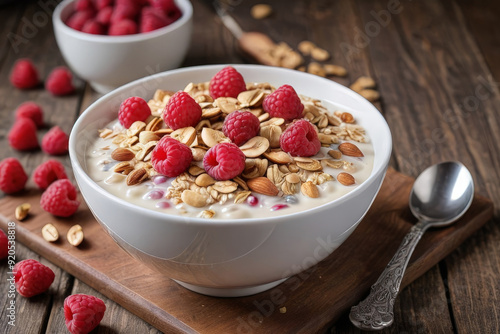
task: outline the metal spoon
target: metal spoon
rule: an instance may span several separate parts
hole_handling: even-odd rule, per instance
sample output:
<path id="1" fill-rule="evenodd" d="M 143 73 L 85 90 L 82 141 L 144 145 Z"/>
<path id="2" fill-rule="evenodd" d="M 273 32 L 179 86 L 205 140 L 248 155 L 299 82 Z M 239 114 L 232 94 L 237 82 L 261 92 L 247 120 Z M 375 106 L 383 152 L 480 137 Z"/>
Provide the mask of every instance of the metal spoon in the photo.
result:
<path id="1" fill-rule="evenodd" d="M 351 308 L 349 316 L 352 323 L 357 327 L 364 330 L 380 330 L 391 325 L 394 319 L 393 308 L 405 270 L 414 249 L 424 232 L 430 227 L 441 227 L 451 224 L 464 214 L 471 205 L 474 193 L 473 180 L 470 173 L 464 165 L 458 162 L 444 162 L 427 168 L 416 180 L 411 191 L 409 205 L 412 213 L 419 219 L 418 223 L 411 228 L 393 257 L 375 284 L 371 286 L 371 291 L 367 298 Z"/>

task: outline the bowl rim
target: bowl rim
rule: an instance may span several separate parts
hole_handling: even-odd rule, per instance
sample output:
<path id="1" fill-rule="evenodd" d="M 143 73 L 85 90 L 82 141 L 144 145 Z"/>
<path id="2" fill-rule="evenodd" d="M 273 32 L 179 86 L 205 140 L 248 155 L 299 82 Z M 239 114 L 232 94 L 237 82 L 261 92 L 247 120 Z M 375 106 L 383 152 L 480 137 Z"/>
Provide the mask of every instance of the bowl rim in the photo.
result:
<path id="1" fill-rule="evenodd" d="M 385 175 L 392 152 L 392 137 L 390 129 L 385 119 L 378 109 L 361 95 L 342 85 L 331 80 L 307 73 L 284 68 L 261 65 L 233 64 L 217 64 L 215 65 L 203 65 L 186 67 L 162 72 L 133 81 L 122 86 L 101 97 L 90 105 L 77 119 L 71 131 L 69 141 L 69 154 L 74 173 L 79 175 L 91 188 L 120 206 L 125 206 L 140 213 L 170 222 L 205 225 L 209 223 L 216 226 L 258 224 L 267 224 L 287 221 L 291 218 L 298 219 L 307 219 L 308 215 L 317 213 L 328 209 L 332 204 L 341 205 L 362 192 L 376 181 L 380 173 Z M 100 104 L 111 98 L 123 95 L 124 91 L 148 81 L 158 80 L 163 77 L 188 72 L 195 72 L 201 70 L 211 70 L 215 73 L 226 66 L 232 66 L 236 69 L 263 69 L 277 71 L 293 72 L 300 77 L 307 76 L 315 80 L 322 81 L 335 87 L 343 93 L 347 94 L 356 99 L 364 102 L 368 108 L 371 108 L 382 121 L 383 127 L 376 130 L 385 132 L 388 141 L 384 147 L 386 156 L 380 156 L 381 161 L 379 169 L 374 165 L 369 177 L 356 188 L 338 198 L 318 206 L 302 211 L 288 214 L 262 218 L 249 218 L 227 219 L 188 217 L 161 212 L 146 208 L 129 202 L 110 193 L 96 183 L 85 171 L 80 162 L 76 151 L 77 143 L 76 133 L 83 130 L 79 129 L 87 116 Z M 376 196 L 371 199 L 370 205 Z M 376 192 L 381 188 L 381 183 Z"/>
<path id="2" fill-rule="evenodd" d="M 175 0 L 182 13 L 181 17 L 167 26 L 145 33 L 139 33 L 128 35 L 115 36 L 103 35 L 98 35 L 86 33 L 71 28 L 65 24 L 62 18 L 63 12 L 70 6 L 78 0 L 64 0 L 57 5 L 52 15 L 54 28 L 60 30 L 66 34 L 75 38 L 85 40 L 89 42 L 93 42 L 105 44 L 120 44 L 141 41 L 146 41 L 161 36 L 178 29 L 191 21 L 193 14 L 193 8 L 191 2 L 188 0 Z"/>

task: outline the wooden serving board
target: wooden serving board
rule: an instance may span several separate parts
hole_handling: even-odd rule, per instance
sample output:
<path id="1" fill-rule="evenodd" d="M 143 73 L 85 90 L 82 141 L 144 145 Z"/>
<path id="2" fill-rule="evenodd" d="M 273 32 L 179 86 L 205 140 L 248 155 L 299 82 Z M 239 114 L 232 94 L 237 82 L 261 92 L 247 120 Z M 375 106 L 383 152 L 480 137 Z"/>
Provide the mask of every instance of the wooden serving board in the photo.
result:
<path id="1" fill-rule="evenodd" d="M 171 280 L 156 273 L 131 257 L 115 244 L 95 220 L 83 201 L 79 210 L 72 218 L 58 219 L 43 211 L 39 206 L 40 191 L 32 190 L 19 196 L 7 196 L 0 200 L 1 213 L 7 217 L 0 217 L 0 227 L 6 230 L 8 221 L 15 221 L 14 210 L 18 204 L 29 201 L 32 205 L 32 213 L 28 219 L 15 225 L 17 240 L 145 320 L 163 332 L 172 333 L 308 333 L 324 331 L 353 305 L 363 298 L 394 253 L 404 236 L 416 221 L 408 207 L 408 198 L 414 179 L 390 169 L 378 196 L 368 214 L 351 236 L 329 257 L 312 268 L 291 278 L 274 288 L 253 296 L 234 298 L 218 298 L 201 295 L 185 289 Z M 455 224 L 446 228 L 428 231 L 423 237 L 416 249 L 401 285 L 406 286 L 437 263 L 492 217 L 493 205 L 491 201 L 477 194 L 468 212 Z M 77 223 L 84 227 L 85 241 L 78 247 L 73 247 L 64 239 L 69 227 Z M 57 243 L 46 242 L 41 236 L 41 227 L 51 221 L 59 230 L 61 237 Z"/>

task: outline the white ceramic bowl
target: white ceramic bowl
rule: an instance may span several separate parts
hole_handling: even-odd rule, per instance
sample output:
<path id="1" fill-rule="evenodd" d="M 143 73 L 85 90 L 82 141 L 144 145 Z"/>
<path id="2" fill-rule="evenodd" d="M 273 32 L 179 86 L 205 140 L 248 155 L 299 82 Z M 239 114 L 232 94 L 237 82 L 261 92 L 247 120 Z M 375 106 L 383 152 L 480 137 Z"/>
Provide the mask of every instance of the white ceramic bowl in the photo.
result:
<path id="1" fill-rule="evenodd" d="M 313 266 L 331 253 L 350 235 L 366 213 L 375 197 L 383 180 L 390 157 L 392 144 L 390 131 L 383 117 L 373 105 L 352 91 L 332 81 L 302 72 L 280 68 L 251 65 L 233 65 L 243 76 L 247 82 L 268 82 L 277 87 L 283 84 L 291 84 L 298 93 L 331 102 L 335 105 L 352 112 L 358 121 L 366 130 L 373 143 L 375 156 L 373 170 L 368 179 L 351 192 L 338 199 L 319 207 L 298 213 L 263 219 L 219 220 L 215 219 L 187 218 L 170 215 L 136 206 L 110 194 L 95 183 L 86 173 L 85 152 L 97 136 L 97 131 L 116 118 L 119 105 L 126 97 L 139 96 L 150 100 L 156 88 L 175 91 L 181 89 L 190 82 L 201 82 L 209 80 L 223 65 L 210 65 L 173 70 L 136 81 L 118 89 L 96 101 L 78 119 L 70 135 L 70 156 L 77 182 L 85 199 L 96 218 L 120 246 L 143 263 L 158 270 L 187 288 L 205 294 L 217 296 L 239 296 L 252 294 L 271 288 L 290 276 Z"/>
<path id="2" fill-rule="evenodd" d="M 71 69 L 81 78 L 89 82 L 94 89 L 101 93 L 106 93 L 131 81 L 150 75 L 179 67 L 184 59 L 191 41 L 193 8 L 189 0 L 175 0 L 182 13 L 182 17 L 170 25 L 151 32 L 131 35 L 117 36 L 92 35 L 75 30 L 67 26 L 64 22 L 74 10 L 76 0 L 65 0 L 58 5 L 53 14 L 53 23 L 56 40 L 64 58 Z"/>

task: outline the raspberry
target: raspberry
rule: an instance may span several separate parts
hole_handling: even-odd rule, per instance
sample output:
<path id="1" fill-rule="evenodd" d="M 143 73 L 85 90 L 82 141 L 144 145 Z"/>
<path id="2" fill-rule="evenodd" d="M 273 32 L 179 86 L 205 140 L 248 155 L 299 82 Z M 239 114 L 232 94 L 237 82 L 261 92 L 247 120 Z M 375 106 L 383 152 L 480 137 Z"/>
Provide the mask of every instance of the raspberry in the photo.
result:
<path id="1" fill-rule="evenodd" d="M 80 202 L 77 199 L 77 192 L 75 186 L 67 179 L 61 179 L 51 183 L 47 189 L 42 194 L 40 201 L 40 206 L 46 211 L 56 216 L 65 217 L 69 217 L 77 211 Z"/>
<path id="2" fill-rule="evenodd" d="M 178 91 L 169 100 L 163 112 L 163 118 L 168 127 L 174 130 L 185 127 L 196 126 L 201 118 L 202 110 L 198 103 L 186 92 Z"/>
<path id="3" fill-rule="evenodd" d="M 111 18 L 113 11 L 113 7 L 109 6 L 108 7 L 104 7 L 99 10 L 96 16 L 95 20 L 103 25 L 107 26 L 108 25 L 110 24 Z"/>
<path id="4" fill-rule="evenodd" d="M 16 120 L 23 117 L 30 118 L 36 125 L 39 128 L 43 126 L 43 112 L 41 107 L 37 104 L 33 102 L 29 101 L 23 103 L 18 106 L 15 112 L 15 116 Z"/>
<path id="5" fill-rule="evenodd" d="M 39 79 L 38 72 L 31 61 L 32 60 L 26 59 L 18 59 L 15 63 L 11 72 L 10 76 L 10 80 L 11 84 L 17 88 L 22 89 L 27 89 L 35 87 L 39 84 L 40 80 Z"/>
<path id="6" fill-rule="evenodd" d="M 318 153 L 321 147 L 321 142 L 320 142 L 315 128 L 309 121 L 302 119 L 294 122 L 284 131 L 280 137 L 280 146 L 282 150 L 294 156 L 299 156 L 306 157 L 313 156 Z"/>
<path id="7" fill-rule="evenodd" d="M 287 120 L 291 120 L 301 118 L 304 107 L 299 97 L 293 88 L 289 85 L 283 85 L 276 90 L 265 98 L 263 102 L 263 109 L 271 115 L 271 117 L 278 117 L 283 118 Z"/>
<path id="8" fill-rule="evenodd" d="M 81 31 L 83 27 L 88 20 L 92 19 L 94 15 L 94 11 L 92 10 L 86 10 L 82 11 L 77 11 L 72 14 L 65 23 L 71 28 L 75 29 L 76 30 Z"/>
<path id="9" fill-rule="evenodd" d="M 123 19 L 121 20 L 111 24 L 109 28 L 108 35 L 112 36 L 127 35 L 136 34 L 138 31 L 137 24 L 133 21 L 130 19 Z"/>
<path id="10" fill-rule="evenodd" d="M 88 20 L 84 25 L 82 29 L 82 32 L 92 34 L 98 35 L 102 35 L 105 34 L 105 30 L 102 24 L 96 20 Z"/>
<path id="11" fill-rule="evenodd" d="M 95 3 L 96 6 L 98 10 L 100 10 L 106 7 L 111 7 L 113 4 L 113 0 L 96 0 Z"/>
<path id="12" fill-rule="evenodd" d="M 239 175 L 245 169 L 245 156 L 241 150 L 233 143 L 218 143 L 207 151 L 203 159 L 203 164 L 204 168 L 210 176 L 217 180 L 229 180 Z"/>
<path id="13" fill-rule="evenodd" d="M 9 142 L 12 148 L 22 151 L 26 150 L 30 150 L 39 147 L 37 136 L 36 132 L 37 128 L 34 122 L 29 118 L 22 117 L 16 121 L 9 132 L 8 137 Z"/>
<path id="14" fill-rule="evenodd" d="M 69 138 L 67 134 L 58 126 L 53 126 L 43 137 L 41 143 L 42 150 L 47 153 L 51 155 L 60 155 L 64 154 L 68 152 L 68 144 Z"/>
<path id="15" fill-rule="evenodd" d="M 238 72 L 232 66 L 227 66 L 218 72 L 211 80 L 209 86 L 209 92 L 211 97 L 215 99 L 219 97 L 231 97 L 236 98 L 241 91 L 246 91 L 246 85 L 242 75 Z"/>
<path id="16" fill-rule="evenodd" d="M 111 17 L 111 23 L 117 23 L 123 20 L 127 19 L 133 21 L 138 15 L 140 11 L 140 4 L 135 0 L 116 0 L 113 13 Z"/>
<path id="17" fill-rule="evenodd" d="M 162 11 L 152 7 L 144 7 L 141 12 L 140 25 L 139 31 L 142 33 L 147 32 L 153 31 L 162 27 L 166 26 L 172 22 L 172 20 L 166 17 Z"/>
<path id="18" fill-rule="evenodd" d="M 67 328 L 71 334 L 86 334 L 90 332 L 100 324 L 106 310 L 106 306 L 102 300 L 94 296 L 82 294 L 75 294 L 67 297 L 64 301 L 64 309 L 65 323 Z"/>
<path id="19" fill-rule="evenodd" d="M 240 146 L 250 139 L 254 137 L 259 133 L 260 127 L 260 121 L 255 115 L 248 111 L 232 111 L 225 119 L 223 125 L 223 133 L 234 143 L 239 146 Z"/>
<path id="20" fill-rule="evenodd" d="M 146 101 L 139 97 L 130 97 L 121 103 L 118 114 L 118 118 L 120 123 L 127 129 L 136 121 L 145 121 L 151 114 L 151 110 Z"/>
<path id="21" fill-rule="evenodd" d="M 48 267 L 33 259 L 29 259 L 16 263 L 13 270 L 16 288 L 19 294 L 24 297 L 32 297 L 48 290 L 55 277 L 54 272 Z"/>
<path id="22" fill-rule="evenodd" d="M 41 190 L 45 190 L 51 183 L 59 179 L 67 179 L 67 176 L 65 172 L 65 169 L 62 163 L 54 159 L 50 159 L 39 165 L 34 171 L 32 176 L 35 183 Z"/>
<path id="23" fill-rule="evenodd" d="M 24 189 L 25 185 L 27 181 L 28 177 L 23 168 L 20 162 L 15 158 L 10 157 L 6 158 L 0 162 L 0 190 L 7 194 L 18 192 Z"/>
<path id="24" fill-rule="evenodd" d="M 169 18 L 173 21 L 177 20 L 182 14 L 176 4 L 174 0 L 151 0 L 149 1 L 152 7 L 162 10 Z"/>
<path id="25" fill-rule="evenodd" d="M 89 10 L 94 11 L 95 9 L 92 0 L 77 0 L 75 6 L 76 10 L 78 11 L 82 11 Z"/>
<path id="26" fill-rule="evenodd" d="M 191 149 L 186 145 L 173 138 L 165 136 L 161 138 L 152 152 L 151 161 L 154 168 L 158 173 L 171 177 L 176 177 L 185 171 L 190 165 L 193 157 Z"/>
<path id="27" fill-rule="evenodd" d="M 45 88 L 54 95 L 58 96 L 67 95 L 73 93 L 75 89 L 72 83 L 72 75 L 70 71 L 64 66 L 54 68 L 49 75 L 45 84 Z"/>
<path id="28" fill-rule="evenodd" d="M 9 248 L 8 243 L 8 238 L 4 231 L 1 228 L 0 231 L 0 260 L 5 258 L 7 257 Z"/>

